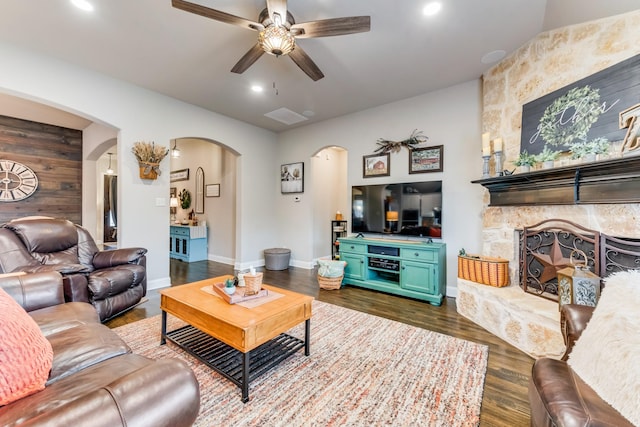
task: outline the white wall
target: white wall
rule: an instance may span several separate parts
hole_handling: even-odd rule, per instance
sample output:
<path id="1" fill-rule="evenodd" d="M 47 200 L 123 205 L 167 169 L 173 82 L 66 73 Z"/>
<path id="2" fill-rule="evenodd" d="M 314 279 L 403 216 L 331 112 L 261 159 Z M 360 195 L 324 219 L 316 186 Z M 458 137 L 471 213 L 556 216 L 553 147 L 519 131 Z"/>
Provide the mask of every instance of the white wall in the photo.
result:
<path id="1" fill-rule="evenodd" d="M 162 175 L 154 181 L 140 179 L 137 163 L 130 150 L 135 141 L 151 141 L 168 147 L 173 138 L 196 137 L 219 141 L 240 154 L 237 167 L 237 206 L 243 207 L 236 210 L 236 265 L 255 265 L 262 257 L 261 250 L 271 245 L 277 236 L 276 189 L 264 182 L 278 182 L 279 163 L 276 159 L 276 137 L 273 133 L 100 74 L 42 55 L 26 51 L 5 43 L 0 43 L 0 55 L 3 59 L 3 65 L 0 69 L 0 91 L 43 103 L 89 118 L 118 130 L 119 228 L 119 247 L 140 246 L 148 248 L 148 276 L 150 288 L 169 285 L 168 223 L 169 162 L 166 158 L 161 164 Z M 87 172 L 95 178 L 95 169 Z M 89 198 L 83 198 L 88 204 Z"/>
<path id="2" fill-rule="evenodd" d="M 481 246 L 481 233 L 482 187 L 469 182 L 482 176 L 481 145 L 481 81 L 472 81 L 438 91 L 285 132 L 278 135 L 279 157 L 283 163 L 305 160 L 305 166 L 316 167 L 316 162 L 310 162 L 310 156 L 326 145 L 337 145 L 348 150 L 348 168 L 347 189 L 354 185 L 414 181 L 443 180 L 443 240 L 447 245 L 447 295 L 455 296 L 458 251 L 463 247 L 470 252 L 478 252 Z M 313 235 L 308 231 L 313 229 L 314 192 L 323 191 L 330 179 L 306 170 L 305 192 L 300 202 L 295 203 L 290 195 L 278 195 L 279 235 L 283 245 L 290 248 L 298 261 L 313 263 L 315 259 Z M 415 128 L 429 137 L 428 145 L 444 145 L 443 173 L 408 174 L 408 150 L 391 154 L 390 177 L 362 178 L 362 156 L 372 154 L 377 147 L 376 141 L 380 138 L 396 141 L 406 139 Z M 350 210 L 342 213 L 350 219 Z M 348 191 L 343 197 L 351 197 Z"/>

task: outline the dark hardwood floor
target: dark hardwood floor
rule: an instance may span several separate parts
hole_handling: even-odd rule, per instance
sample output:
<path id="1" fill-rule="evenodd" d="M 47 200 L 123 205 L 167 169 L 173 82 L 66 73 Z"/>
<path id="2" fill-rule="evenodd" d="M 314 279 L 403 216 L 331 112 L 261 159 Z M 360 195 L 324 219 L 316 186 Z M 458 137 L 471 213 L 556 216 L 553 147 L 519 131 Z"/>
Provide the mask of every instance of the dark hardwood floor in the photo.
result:
<path id="1" fill-rule="evenodd" d="M 524 353 L 470 321 L 457 314 L 455 298 L 447 298 L 439 308 L 424 302 L 348 286 L 338 290 L 321 290 L 318 285 L 315 271 L 291 267 L 287 270 L 279 271 L 264 270 L 264 282 L 272 285 L 310 295 L 321 301 L 383 317 L 448 335 L 488 345 L 490 350 L 481 413 L 481 426 L 529 426 L 530 418 L 527 390 L 533 359 Z M 234 274 L 232 266 L 209 261 L 189 263 L 171 260 L 170 274 L 173 286 L 227 274 Z M 157 291 L 150 291 L 147 296 L 148 301 L 107 323 L 108 327 L 115 327 L 159 314 L 159 295 Z"/>

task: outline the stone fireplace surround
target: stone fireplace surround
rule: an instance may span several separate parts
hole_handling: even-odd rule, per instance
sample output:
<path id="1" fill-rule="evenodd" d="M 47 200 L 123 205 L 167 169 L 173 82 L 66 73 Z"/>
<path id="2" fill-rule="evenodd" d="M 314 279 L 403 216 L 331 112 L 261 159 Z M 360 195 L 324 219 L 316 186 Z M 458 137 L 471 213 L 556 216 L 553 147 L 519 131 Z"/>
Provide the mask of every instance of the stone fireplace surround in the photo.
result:
<path id="1" fill-rule="evenodd" d="M 640 241 L 636 239 L 615 238 L 594 230 L 587 229 L 566 220 L 551 219 L 513 232 L 517 242 L 519 258 L 515 261 L 517 280 L 506 288 L 497 288 L 459 279 L 457 305 L 458 312 L 531 356 L 560 358 L 564 352 L 564 345 L 560 331 L 560 322 L 557 298 L 557 270 L 565 267 L 574 249 L 583 250 L 587 257 L 587 263 L 592 271 L 604 278 L 616 271 L 638 268 L 640 264 Z M 542 265 L 538 259 L 539 254 L 546 258 L 550 265 Z M 549 256 L 555 250 L 559 251 L 558 257 Z M 561 258 L 558 265 L 551 261 L 556 258 Z"/>
<path id="2" fill-rule="evenodd" d="M 518 285 L 518 230 L 551 218 L 562 218 L 609 235 L 631 238 L 640 236 L 640 203 L 559 205 L 489 206 L 489 192 L 485 191 L 484 209 L 481 213 L 483 221 L 481 254 L 510 260 L 510 286 L 503 288 L 493 288 L 459 279 L 457 303 L 459 312 L 533 357 L 559 357 L 564 350 L 560 329 L 557 303 L 524 293 Z M 632 12 L 542 33 L 486 72 L 483 76 L 483 108 L 482 123 L 483 131 L 503 139 L 505 168 L 510 169 L 520 150 L 520 140 L 522 105 L 640 53 L 640 11 Z M 478 167 L 481 172 L 481 158 L 478 154 Z M 482 147 L 478 135 L 478 153 Z"/>

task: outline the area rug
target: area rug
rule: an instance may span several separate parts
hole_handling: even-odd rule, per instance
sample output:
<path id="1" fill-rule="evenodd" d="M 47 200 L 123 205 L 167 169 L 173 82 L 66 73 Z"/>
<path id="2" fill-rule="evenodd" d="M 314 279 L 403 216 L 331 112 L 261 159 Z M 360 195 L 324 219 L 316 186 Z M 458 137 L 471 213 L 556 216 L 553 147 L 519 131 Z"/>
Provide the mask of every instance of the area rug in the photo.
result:
<path id="1" fill-rule="evenodd" d="M 242 404 L 240 388 L 172 344 L 160 346 L 160 315 L 114 329 L 130 346 L 134 352 L 152 358 L 176 357 L 187 361 L 197 376 L 201 390 L 201 410 L 195 426 L 207 427 L 216 425 L 235 426 L 478 426 L 488 354 L 488 346 L 459 339 L 330 304 L 314 301 L 311 325 L 311 356 L 305 357 L 302 350 L 250 384 L 248 403 Z M 304 339 L 304 324 L 291 330 L 288 334 Z M 169 315 L 168 329 L 172 330 L 182 323 Z"/>

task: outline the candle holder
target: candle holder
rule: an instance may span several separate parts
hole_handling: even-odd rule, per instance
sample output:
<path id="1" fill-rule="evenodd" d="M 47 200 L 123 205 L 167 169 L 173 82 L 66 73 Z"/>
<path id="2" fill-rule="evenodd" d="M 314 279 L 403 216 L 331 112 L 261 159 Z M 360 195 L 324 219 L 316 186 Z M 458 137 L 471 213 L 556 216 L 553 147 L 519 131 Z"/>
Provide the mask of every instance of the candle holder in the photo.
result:
<path id="1" fill-rule="evenodd" d="M 502 151 L 496 151 L 495 154 L 495 176 L 503 176 L 502 154 Z"/>
<path id="2" fill-rule="evenodd" d="M 483 160 L 483 173 L 482 177 L 485 178 L 489 178 L 490 176 L 490 172 L 489 161 L 491 156 L 489 155 L 484 155 L 482 156 Z"/>

